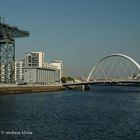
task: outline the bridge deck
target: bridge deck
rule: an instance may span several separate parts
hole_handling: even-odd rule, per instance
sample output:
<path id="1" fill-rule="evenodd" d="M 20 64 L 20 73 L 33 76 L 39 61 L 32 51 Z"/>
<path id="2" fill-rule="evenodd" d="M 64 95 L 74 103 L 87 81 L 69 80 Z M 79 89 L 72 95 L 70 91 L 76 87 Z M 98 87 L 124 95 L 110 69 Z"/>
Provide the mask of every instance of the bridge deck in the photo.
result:
<path id="1" fill-rule="evenodd" d="M 74 86 L 87 85 L 99 85 L 114 86 L 140 86 L 140 81 L 91 81 L 93 82 L 89 81 L 91 82 L 87 82 L 73 83 L 64 84 L 62 85 L 66 87 L 70 86 Z"/>

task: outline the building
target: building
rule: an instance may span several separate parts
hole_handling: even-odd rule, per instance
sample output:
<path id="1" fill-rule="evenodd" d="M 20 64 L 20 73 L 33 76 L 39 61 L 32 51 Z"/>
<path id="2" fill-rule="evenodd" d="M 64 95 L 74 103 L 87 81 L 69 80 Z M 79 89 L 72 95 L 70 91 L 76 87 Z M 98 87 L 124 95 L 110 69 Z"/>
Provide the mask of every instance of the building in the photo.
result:
<path id="1" fill-rule="evenodd" d="M 1 69 L 0 67 L 1 72 L 0 79 L 0 83 L 4 83 L 5 79 L 5 75 L 4 77 L 5 73 L 5 68 L 4 70 L 5 65 L 1 65 Z"/>
<path id="2" fill-rule="evenodd" d="M 54 84 L 58 79 L 56 79 L 56 71 L 58 71 L 54 69 L 40 68 L 25 68 L 24 71 L 24 75 L 25 73 L 24 78 L 24 82 L 28 83 L 29 84 L 33 85 L 37 84 L 42 85 Z"/>
<path id="3" fill-rule="evenodd" d="M 24 82 L 28 84 L 33 84 L 31 85 L 37 84 L 42 85 L 53 84 L 59 81 L 60 77 L 59 73 L 60 69 L 60 67 L 58 70 L 58 66 L 50 64 L 45 62 L 44 57 L 44 53 L 42 52 L 33 52 L 25 54 L 25 60 L 24 77 Z"/>
<path id="4" fill-rule="evenodd" d="M 15 73 L 12 73 L 11 70 L 11 64 L 4 64 L 6 65 L 3 64 L 1 65 L 0 66 L 0 74 L 1 72 L 0 77 L 0 83 L 11 83 L 15 82 L 10 80 L 12 79 L 14 80 L 15 77 Z M 12 66 L 14 67 L 14 62 Z M 14 77 L 14 78 L 10 78 L 13 77 Z M 5 76 L 6 75 L 8 76 Z"/>
<path id="5" fill-rule="evenodd" d="M 25 64 L 24 60 L 17 60 L 19 61 L 15 61 L 15 81 L 18 82 L 23 82 L 24 80 L 24 68 Z"/>
<path id="6" fill-rule="evenodd" d="M 58 79 L 60 80 L 63 76 L 63 61 L 59 60 L 54 60 L 56 61 L 52 61 L 51 64 L 53 66 L 55 66 L 58 71 Z"/>
<path id="7" fill-rule="evenodd" d="M 44 67 L 44 53 L 42 52 L 32 52 L 30 53 L 26 53 L 25 56 L 25 66 L 26 68 L 30 68 L 33 67 L 31 68 L 35 67 L 37 68 L 37 67 L 41 68 Z"/>

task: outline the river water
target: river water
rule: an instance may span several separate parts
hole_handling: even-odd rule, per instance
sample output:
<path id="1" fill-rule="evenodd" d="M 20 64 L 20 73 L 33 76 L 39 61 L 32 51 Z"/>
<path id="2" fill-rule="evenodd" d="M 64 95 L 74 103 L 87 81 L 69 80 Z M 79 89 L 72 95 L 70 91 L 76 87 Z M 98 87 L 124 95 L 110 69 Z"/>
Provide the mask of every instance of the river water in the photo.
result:
<path id="1" fill-rule="evenodd" d="M 0 140 L 36 140 L 140 140 L 140 93 L 136 92 L 105 92 L 84 91 L 76 91 L 72 90 L 70 91 L 62 91 L 46 93 L 21 94 L 0 96 Z"/>

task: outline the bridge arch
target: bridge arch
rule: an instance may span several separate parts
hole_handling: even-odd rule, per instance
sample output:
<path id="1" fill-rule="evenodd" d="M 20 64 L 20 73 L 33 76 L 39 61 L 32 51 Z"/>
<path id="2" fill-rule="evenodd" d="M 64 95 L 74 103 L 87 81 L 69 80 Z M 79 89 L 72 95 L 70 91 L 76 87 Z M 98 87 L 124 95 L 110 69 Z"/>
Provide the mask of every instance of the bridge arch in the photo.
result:
<path id="1" fill-rule="evenodd" d="M 123 54 L 111 54 L 99 60 L 94 67 L 93 67 L 88 76 L 87 81 L 89 81 L 92 75 L 96 69 L 100 64 L 101 63 L 109 58 L 114 57 L 121 57 L 126 59 L 133 63 L 138 69 L 140 73 L 140 66 L 135 60 L 128 56 Z"/>

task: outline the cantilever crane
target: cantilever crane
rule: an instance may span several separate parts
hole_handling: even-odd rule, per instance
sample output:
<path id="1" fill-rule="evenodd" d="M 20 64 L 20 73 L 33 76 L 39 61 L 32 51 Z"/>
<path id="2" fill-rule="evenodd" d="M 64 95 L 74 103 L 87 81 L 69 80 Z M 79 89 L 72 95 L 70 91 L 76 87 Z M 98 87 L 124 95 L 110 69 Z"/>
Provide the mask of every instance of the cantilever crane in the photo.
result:
<path id="1" fill-rule="evenodd" d="M 0 17 L 0 83 L 14 83 L 15 81 L 15 38 L 24 37 L 28 37 L 30 33 L 28 31 L 24 31 L 14 26 L 11 26 L 3 22 L 5 21 L 3 17 Z"/>

